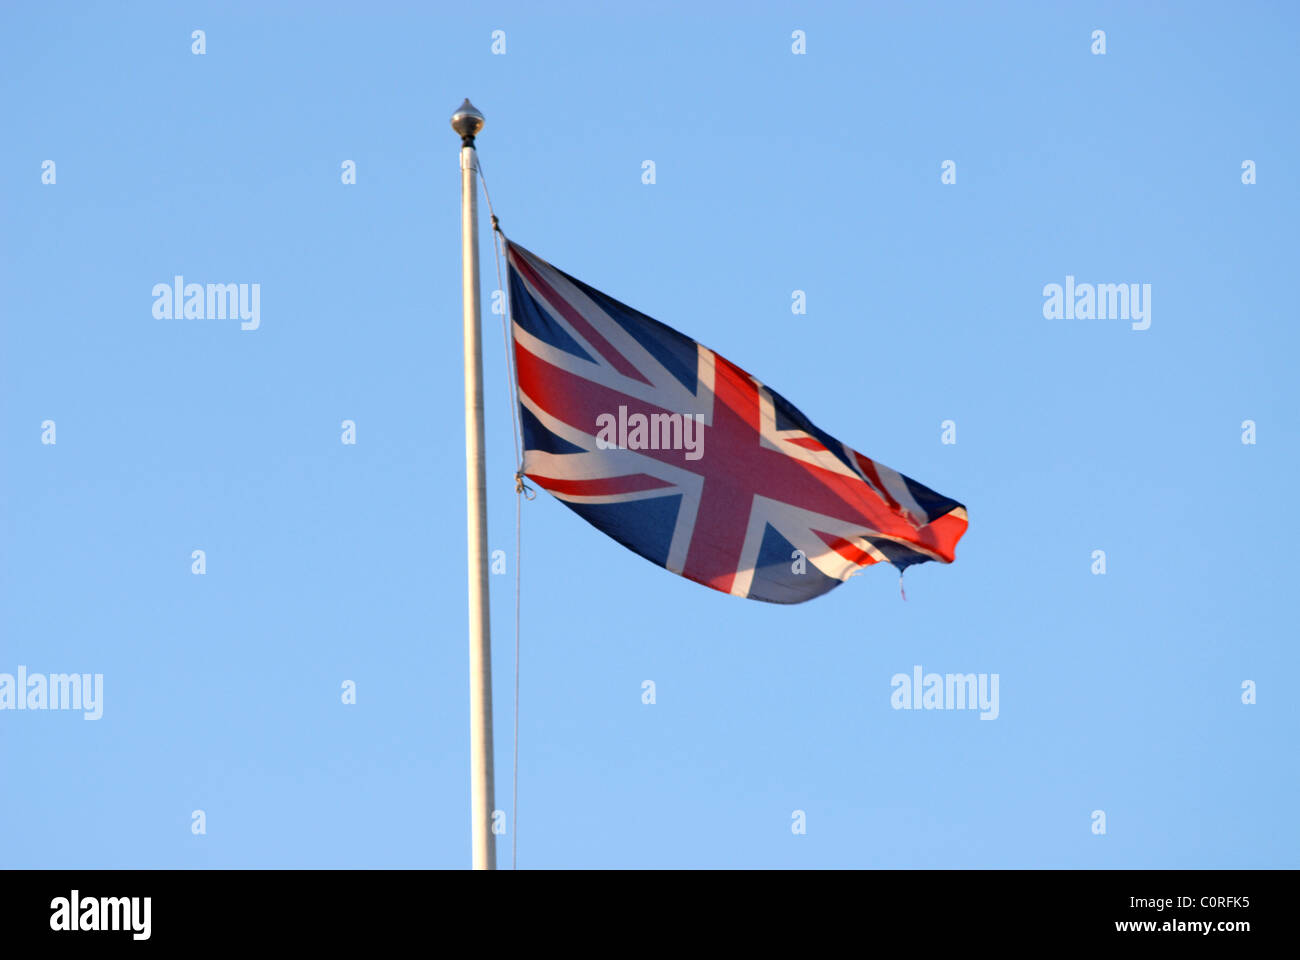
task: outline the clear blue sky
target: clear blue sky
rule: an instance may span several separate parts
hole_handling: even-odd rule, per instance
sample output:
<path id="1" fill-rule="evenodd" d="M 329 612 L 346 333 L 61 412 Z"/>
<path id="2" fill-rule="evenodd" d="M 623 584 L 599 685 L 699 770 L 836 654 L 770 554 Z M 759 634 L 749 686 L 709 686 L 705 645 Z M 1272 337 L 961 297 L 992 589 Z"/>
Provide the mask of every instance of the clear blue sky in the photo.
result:
<path id="1" fill-rule="evenodd" d="M 512 237 L 566 271 L 699 339 L 762 378 L 844 442 L 966 504 L 972 522 L 953 565 L 912 569 L 904 603 L 892 568 L 875 567 L 822 599 L 787 608 L 729 598 L 668 574 L 608 540 L 544 494 L 524 507 L 520 866 L 1119 867 L 1297 866 L 1294 563 L 1296 449 L 1297 10 L 1289 4 L 832 4 L 638 6 L 497 4 L 466 13 L 429 5 L 63 4 L 20 3 L 0 13 L 0 279 L 4 300 L 0 376 L 0 671 L 103 673 L 105 714 L 0 711 L 0 866 L 467 866 L 469 785 L 457 144 L 446 118 L 467 95 L 488 115 L 480 152 L 499 216 Z M 513 456 L 499 318 L 485 317 L 491 546 L 513 552 Z M 890 678 L 918 664 L 928 671 L 999 674 L 1001 714 L 892 710 Z M 192 282 L 260 282 L 262 324 L 153 318 L 151 288 L 179 273 Z M 1066 279 L 1152 284 L 1151 329 L 1116 320 L 1044 320 L 1042 288 Z M 509 811 L 513 576 L 493 577 L 498 805 Z M 484 293 L 497 287 L 484 232 Z M 208 835 L 191 835 L 192 810 L 206 811 Z M 807 291 L 807 315 L 791 314 L 793 290 Z M 192 550 L 206 550 L 207 574 L 191 574 Z M 357 444 L 340 443 L 342 420 L 356 421 Z M 1090 53 L 1094 29 L 1106 30 L 1106 55 Z M 791 53 L 793 30 L 806 30 L 807 54 Z M 792 834 L 792 811 L 806 811 L 807 835 Z"/>

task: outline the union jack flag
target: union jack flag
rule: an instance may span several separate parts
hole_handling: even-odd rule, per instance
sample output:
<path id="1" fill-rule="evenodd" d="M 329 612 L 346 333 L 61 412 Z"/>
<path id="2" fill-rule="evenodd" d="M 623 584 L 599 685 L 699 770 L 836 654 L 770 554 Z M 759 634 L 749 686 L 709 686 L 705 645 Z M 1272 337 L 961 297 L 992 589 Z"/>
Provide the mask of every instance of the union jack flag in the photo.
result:
<path id="1" fill-rule="evenodd" d="M 857 452 L 818 428 L 790 403 L 743 370 L 692 339 L 573 278 L 513 242 L 507 242 L 509 285 L 525 474 L 598 529 L 655 564 L 721 592 L 774 603 L 798 603 L 823 594 L 872 563 L 886 561 L 901 569 L 925 561 L 953 562 L 955 547 L 968 525 L 964 506 Z"/>

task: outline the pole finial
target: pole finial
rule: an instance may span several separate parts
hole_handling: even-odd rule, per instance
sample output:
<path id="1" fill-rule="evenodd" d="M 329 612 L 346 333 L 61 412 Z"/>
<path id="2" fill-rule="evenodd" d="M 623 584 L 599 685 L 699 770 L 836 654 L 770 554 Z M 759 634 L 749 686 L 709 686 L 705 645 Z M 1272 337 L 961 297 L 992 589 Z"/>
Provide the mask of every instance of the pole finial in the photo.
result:
<path id="1" fill-rule="evenodd" d="M 463 145 L 468 146 L 473 146 L 475 137 L 482 129 L 485 123 L 485 119 L 482 113 L 466 98 L 461 105 L 453 114 L 450 122 L 454 131 L 461 136 Z"/>

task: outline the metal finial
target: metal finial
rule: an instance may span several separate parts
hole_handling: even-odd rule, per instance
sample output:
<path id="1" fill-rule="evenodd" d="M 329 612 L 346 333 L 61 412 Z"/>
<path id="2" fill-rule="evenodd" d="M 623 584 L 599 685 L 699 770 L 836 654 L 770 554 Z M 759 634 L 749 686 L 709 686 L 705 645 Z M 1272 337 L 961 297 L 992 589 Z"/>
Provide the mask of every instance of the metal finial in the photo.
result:
<path id="1" fill-rule="evenodd" d="M 485 119 L 481 112 L 474 107 L 467 97 L 462 104 L 453 114 L 450 122 L 454 131 L 462 137 L 463 144 L 471 146 L 476 136 L 482 129 L 485 123 Z"/>

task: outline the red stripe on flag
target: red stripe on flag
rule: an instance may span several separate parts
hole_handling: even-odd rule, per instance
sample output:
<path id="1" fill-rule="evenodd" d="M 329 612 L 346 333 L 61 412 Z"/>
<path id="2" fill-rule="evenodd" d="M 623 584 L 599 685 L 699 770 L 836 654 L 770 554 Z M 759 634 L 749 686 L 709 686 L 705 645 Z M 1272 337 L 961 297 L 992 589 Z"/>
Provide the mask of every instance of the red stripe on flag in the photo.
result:
<path id="1" fill-rule="evenodd" d="M 883 498 L 892 510 L 901 513 L 902 508 L 885 487 L 877 472 L 873 461 L 861 454 L 853 451 L 860 467 L 877 493 Z"/>
<path id="2" fill-rule="evenodd" d="M 818 531 L 813 531 L 832 549 L 853 564 L 860 566 L 870 565 L 878 562 L 874 555 L 860 549 L 845 539 Z"/>
<path id="3" fill-rule="evenodd" d="M 826 449 L 818 440 L 810 437 L 802 437 L 800 438 L 789 438 L 788 442 L 810 450 L 817 451 Z"/>
<path id="4" fill-rule="evenodd" d="M 946 564 L 954 561 L 956 545 L 967 530 L 969 521 L 950 512 L 937 518 L 919 530 L 919 542 L 937 553 Z"/>
<path id="5" fill-rule="evenodd" d="M 624 494 L 659 488 L 669 488 L 673 485 L 659 478 L 644 474 L 635 474 L 621 477 L 575 480 L 553 478 L 531 474 L 527 475 L 548 491 L 578 496 L 596 496 Z"/>
<path id="6" fill-rule="evenodd" d="M 621 374 L 645 384 L 650 384 L 649 380 L 605 339 L 581 314 L 544 280 L 522 254 L 516 252 L 512 244 L 512 261 L 516 267 L 562 316 Z"/>

